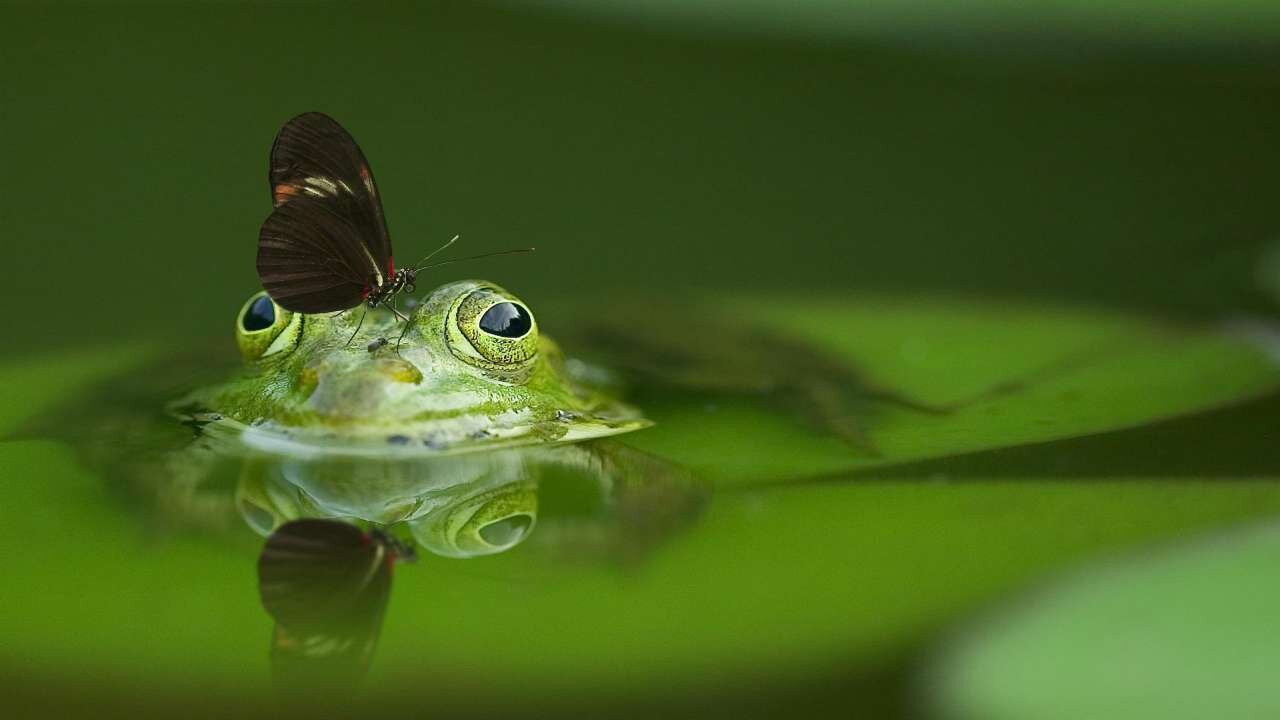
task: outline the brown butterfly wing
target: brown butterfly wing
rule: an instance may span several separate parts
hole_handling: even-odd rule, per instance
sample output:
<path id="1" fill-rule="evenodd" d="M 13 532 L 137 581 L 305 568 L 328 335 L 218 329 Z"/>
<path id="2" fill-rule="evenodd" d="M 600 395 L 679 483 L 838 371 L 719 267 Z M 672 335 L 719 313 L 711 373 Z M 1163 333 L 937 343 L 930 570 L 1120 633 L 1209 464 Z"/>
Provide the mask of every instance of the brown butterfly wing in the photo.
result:
<path id="1" fill-rule="evenodd" d="M 386 281 L 394 272 L 391 245 L 374 179 L 366 159 L 351 135 L 329 116 L 311 111 L 293 118 L 282 127 L 272 147 L 268 176 L 276 210 L 263 226 L 259 241 L 258 268 L 264 287 L 281 306 L 300 312 L 332 312 L 356 306 L 371 287 Z"/>
<path id="2" fill-rule="evenodd" d="M 294 312 L 307 313 L 334 312 L 358 306 L 367 295 L 377 276 L 372 270 L 372 261 L 361 239 L 361 233 L 350 217 L 340 213 L 331 204 L 312 197 L 298 197 L 280 206 L 267 218 L 260 231 L 257 256 L 257 269 L 264 288 L 279 305 Z"/>
<path id="3" fill-rule="evenodd" d="M 271 533 L 258 559 L 259 588 L 262 605 L 275 622 L 270 655 L 274 682 L 280 690 L 310 693 L 329 691 L 341 696 L 349 693 L 367 672 L 377 644 L 391 588 L 395 551 L 379 537 L 340 521 L 321 519 L 304 519 L 288 522 Z"/>

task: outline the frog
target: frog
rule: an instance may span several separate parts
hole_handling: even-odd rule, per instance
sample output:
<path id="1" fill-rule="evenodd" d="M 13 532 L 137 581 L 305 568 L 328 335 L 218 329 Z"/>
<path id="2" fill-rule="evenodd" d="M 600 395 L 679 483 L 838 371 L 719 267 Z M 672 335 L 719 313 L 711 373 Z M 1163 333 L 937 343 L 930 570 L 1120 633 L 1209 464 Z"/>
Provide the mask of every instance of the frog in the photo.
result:
<path id="1" fill-rule="evenodd" d="M 513 570 L 522 578 L 584 563 L 632 569 L 697 521 L 709 503 L 710 485 L 676 463 L 628 446 L 615 438 L 653 425 L 639 410 L 617 399 L 604 370 L 566 357 L 521 298 L 491 281 L 465 280 L 442 284 L 406 310 L 407 322 L 384 310 L 333 315 L 291 314 L 264 292 L 254 292 L 235 314 L 234 336 L 243 364 L 228 377 L 187 392 L 169 405 L 169 412 L 195 435 L 131 476 L 152 494 L 157 514 L 184 532 L 249 530 L 263 538 L 259 566 L 264 609 L 275 620 L 270 649 L 273 683 L 287 694 L 294 685 L 310 697 L 318 687 L 353 689 L 369 667 L 379 637 L 396 558 L 429 556 L 443 563 L 521 551 Z M 263 562 L 271 544 L 300 525 L 311 527 L 355 526 L 369 543 L 362 548 L 329 547 L 317 541 L 287 561 Z M 348 573 L 354 559 L 382 544 L 386 555 L 367 555 L 380 563 Z M 425 561 L 413 571 L 448 575 L 449 569 Z"/>
<path id="2" fill-rule="evenodd" d="M 579 327 L 580 347 L 607 351 L 599 362 L 564 353 L 523 300 L 495 282 L 475 279 L 445 282 L 403 309 L 357 309 L 331 315 L 290 313 L 262 290 L 252 291 L 235 312 L 232 335 L 241 362 L 230 372 L 211 368 L 205 385 L 169 395 L 168 414 L 194 433 L 145 469 L 127 469 L 116 443 L 107 443 L 98 463 L 145 494 L 168 524 L 224 532 L 233 524 L 266 537 L 286 522 L 310 516 L 398 529 L 430 554 L 461 559 L 506 552 L 537 536 L 535 526 L 556 528 L 541 535 L 556 538 L 554 553 L 631 563 L 696 518 L 710 491 L 677 462 L 639 451 L 619 437 L 654 425 L 641 411 L 619 398 L 656 384 L 635 373 L 676 355 L 671 342 L 643 347 L 643 313 L 625 320 L 612 310 L 597 320 L 624 326 L 606 334 L 582 318 L 564 324 Z M 867 444 L 845 395 L 873 394 L 861 377 L 816 353 L 760 335 L 715 334 L 688 313 L 673 315 L 705 341 L 690 340 L 666 377 L 698 403 L 716 396 L 692 392 L 772 393 L 829 411 L 799 413 L 858 452 Z M 537 508 L 544 477 L 588 477 L 598 512 L 590 522 L 556 523 Z M 784 363 L 745 363 L 749 351 L 809 359 L 800 382 L 782 382 Z M 176 360 L 138 374 L 142 379 L 213 363 Z M 709 345 L 731 348 L 736 362 L 717 363 Z M 149 404 L 112 398 L 93 405 L 114 408 Z M 652 519 L 625 528 L 620 520 Z M 636 342 L 617 341 L 624 329 Z M 712 364 L 720 371 L 693 371 Z M 820 390 L 840 386 L 840 395 Z"/>
<path id="3" fill-rule="evenodd" d="M 309 315 L 287 311 L 263 291 L 250 296 L 235 317 L 235 340 L 245 362 L 243 370 L 229 381 L 197 390 L 176 404 L 177 415 L 193 423 L 216 423 L 239 432 L 245 445 L 257 449 L 309 455 L 433 455 L 586 440 L 640 430 L 651 424 L 639 411 L 617 400 L 576 363 L 568 363 L 556 342 L 542 333 L 528 305 L 496 283 L 464 279 L 439 286 L 408 311 L 404 320 L 383 309 L 346 312 L 334 315 Z"/>
<path id="4" fill-rule="evenodd" d="M 267 537 L 285 523 L 304 518 L 333 519 L 398 531 L 435 556 L 465 558 L 507 552 L 531 537 L 539 518 L 539 492 L 546 482 L 592 496 L 575 504 L 597 510 L 570 520 L 550 520 L 559 546 L 575 555 L 624 561 L 642 556 L 661 539 L 696 517 L 707 496 L 707 486 L 678 465 L 609 440 L 653 425 L 639 410 L 617 399 L 603 370 L 566 357 L 556 342 L 541 331 L 529 304 L 494 282 L 464 279 L 441 285 L 406 310 L 407 321 L 386 310 L 325 315 L 291 313 L 262 291 L 251 294 L 236 313 L 233 333 L 243 363 L 229 378 L 192 390 L 170 404 L 170 413 L 196 432 L 193 440 L 167 455 L 151 474 L 160 506 L 189 514 L 193 523 L 214 526 L 233 513 L 260 536 Z M 559 541 L 575 535 L 592 540 L 574 544 Z"/>

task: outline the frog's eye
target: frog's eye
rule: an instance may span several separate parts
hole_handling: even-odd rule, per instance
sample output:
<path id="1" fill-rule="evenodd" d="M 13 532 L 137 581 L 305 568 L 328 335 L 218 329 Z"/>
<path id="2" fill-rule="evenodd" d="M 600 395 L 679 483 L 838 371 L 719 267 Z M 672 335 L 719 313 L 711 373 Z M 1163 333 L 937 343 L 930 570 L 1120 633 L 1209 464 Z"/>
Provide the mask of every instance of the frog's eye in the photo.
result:
<path id="1" fill-rule="evenodd" d="M 263 536 L 268 536 L 280 522 L 270 510 L 252 499 L 237 497 L 237 506 L 243 519 L 254 531 Z"/>
<path id="2" fill-rule="evenodd" d="M 245 359 L 254 360 L 290 350 L 295 346 L 300 335 L 302 316 L 281 308 L 264 292 L 259 292 L 250 298 L 241 309 L 236 319 L 236 339 L 241 352 Z"/>
<path id="3" fill-rule="evenodd" d="M 511 302 L 502 302 L 488 308 L 480 318 L 478 322 L 479 329 L 489 335 L 500 338 L 511 339 L 518 339 L 526 335 L 532 327 L 532 317 L 522 305 Z"/>
<path id="4" fill-rule="evenodd" d="M 241 327 L 244 332 L 251 333 L 267 329 L 274 325 L 276 317 L 275 306 L 270 297 L 264 294 L 260 294 L 248 303 L 241 318 Z"/>
<path id="5" fill-rule="evenodd" d="M 531 367 L 536 358 L 538 347 L 536 322 L 531 312 L 520 301 L 494 289 L 482 289 L 471 292 L 461 299 L 452 315 L 449 331 L 451 348 L 458 357 L 497 376 L 510 381 L 518 381 Z"/>
<path id="6" fill-rule="evenodd" d="M 410 522 L 410 529 L 418 543 L 433 553 L 448 557 L 475 557 L 503 552 L 518 545 L 530 536 L 535 525 L 538 513 L 538 498 L 536 485 L 529 481 L 521 481 L 455 500 L 432 511 Z"/>

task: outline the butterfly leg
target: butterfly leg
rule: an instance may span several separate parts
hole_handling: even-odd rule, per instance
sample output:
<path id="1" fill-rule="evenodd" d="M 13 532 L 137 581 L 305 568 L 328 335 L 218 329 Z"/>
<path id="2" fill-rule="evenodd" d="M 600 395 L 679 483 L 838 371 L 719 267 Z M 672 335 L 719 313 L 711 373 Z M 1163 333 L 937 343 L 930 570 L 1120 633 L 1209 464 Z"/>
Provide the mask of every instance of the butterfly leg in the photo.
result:
<path id="1" fill-rule="evenodd" d="M 401 313 L 396 306 L 393 299 L 392 311 L 398 319 L 402 320 L 404 325 L 396 343 L 396 350 L 399 351 L 401 343 L 406 335 L 410 325 L 409 318 Z"/>
<path id="2" fill-rule="evenodd" d="M 391 310 L 398 320 L 400 320 L 407 324 L 409 322 L 409 318 L 397 309 L 394 304 L 391 306 Z"/>
<path id="3" fill-rule="evenodd" d="M 406 334 L 410 326 L 409 322 L 406 321 L 398 338 L 396 344 L 397 353 L 398 352 L 402 341 Z"/>
<path id="4" fill-rule="evenodd" d="M 359 332 L 363 324 L 364 319 L 367 314 L 367 310 L 362 312 L 359 320 L 357 326 L 349 338 L 345 346 L 343 347 L 349 347 L 356 336 Z"/>

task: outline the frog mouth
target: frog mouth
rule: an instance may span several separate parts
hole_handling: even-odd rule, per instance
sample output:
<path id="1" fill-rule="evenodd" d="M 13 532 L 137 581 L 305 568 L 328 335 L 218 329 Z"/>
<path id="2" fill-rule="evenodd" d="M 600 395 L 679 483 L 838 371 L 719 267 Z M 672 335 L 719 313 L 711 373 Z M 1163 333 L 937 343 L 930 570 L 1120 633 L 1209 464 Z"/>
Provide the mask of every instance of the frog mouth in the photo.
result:
<path id="1" fill-rule="evenodd" d="M 503 417 L 478 415 L 453 427 L 454 432 L 443 433 L 438 420 L 400 423 L 393 428 L 383 425 L 361 426 L 358 422 L 336 428 L 330 423 L 291 425 L 270 421 L 249 425 L 221 415 L 204 425 L 203 432 L 228 452 L 305 459 L 330 458 L 349 458 L 406 459 L 475 453 L 525 446 L 568 443 L 620 434 L 649 427 L 653 422 L 638 416 L 621 416 L 612 418 L 576 416 L 572 422 L 540 421 L 526 413 L 512 412 Z"/>

